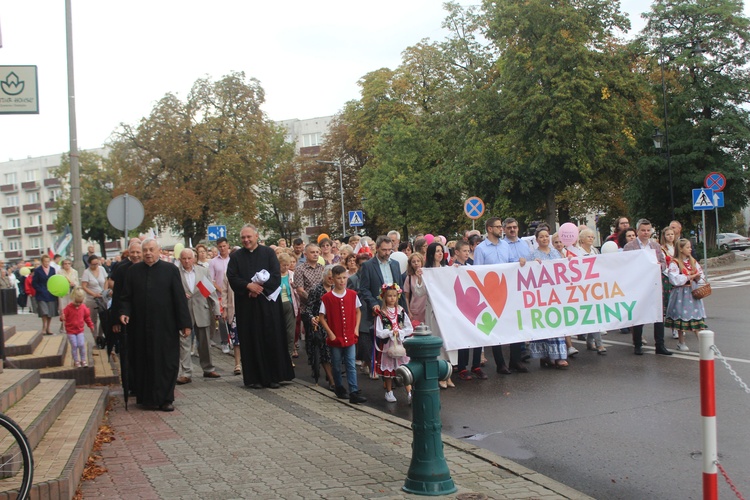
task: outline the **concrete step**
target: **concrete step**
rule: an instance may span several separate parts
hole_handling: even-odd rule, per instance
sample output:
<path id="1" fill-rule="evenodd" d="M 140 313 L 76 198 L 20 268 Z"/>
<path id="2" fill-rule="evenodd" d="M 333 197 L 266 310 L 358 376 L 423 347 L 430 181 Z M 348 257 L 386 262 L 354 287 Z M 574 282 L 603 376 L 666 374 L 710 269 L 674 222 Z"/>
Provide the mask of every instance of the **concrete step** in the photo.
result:
<path id="1" fill-rule="evenodd" d="M 7 340 L 6 341 L 12 337 L 16 332 L 16 327 L 14 326 L 5 326 L 3 330 L 4 340 Z"/>
<path id="2" fill-rule="evenodd" d="M 34 485 L 29 498 L 36 499 L 68 499 L 73 498 L 95 440 L 99 425 L 103 419 L 108 393 L 107 388 L 93 388 L 89 389 L 77 389 L 75 394 L 34 450 Z M 0 480 L 0 500 L 15 500 L 20 478 L 18 476 Z"/>
<path id="3" fill-rule="evenodd" d="M 94 364 L 91 359 L 92 357 L 90 350 L 87 351 L 88 363 L 89 367 L 75 367 L 70 348 L 67 348 L 66 352 L 61 366 L 49 367 L 40 369 L 42 378 L 57 379 L 73 379 L 78 386 L 95 384 L 96 380 Z"/>
<path id="4" fill-rule="evenodd" d="M 57 334 L 53 335 L 44 335 L 41 341 L 32 354 L 25 354 L 11 357 L 7 357 L 8 364 L 18 368 L 29 369 L 37 369 L 54 366 L 61 366 L 63 363 L 64 355 L 68 345 L 67 336 L 63 334 Z"/>
<path id="5" fill-rule="evenodd" d="M 5 342 L 5 355 L 10 357 L 27 354 L 32 354 L 41 341 L 44 334 L 40 331 L 29 330 L 17 332 Z"/>
<path id="6" fill-rule="evenodd" d="M 0 412 L 5 413 L 11 407 L 19 401 L 35 387 L 40 383 L 40 375 L 38 370 L 10 369 L 5 369 L 0 380 Z"/>
<path id="7" fill-rule="evenodd" d="M 27 437 L 32 448 L 35 448 L 60 415 L 75 393 L 75 384 L 73 380 L 40 380 L 39 384 L 5 413 L 16 422 L 23 430 Z M 10 435 L 6 435 L 0 442 L 0 459 L 4 464 L 11 457 L 10 453 L 15 451 L 15 441 Z"/>

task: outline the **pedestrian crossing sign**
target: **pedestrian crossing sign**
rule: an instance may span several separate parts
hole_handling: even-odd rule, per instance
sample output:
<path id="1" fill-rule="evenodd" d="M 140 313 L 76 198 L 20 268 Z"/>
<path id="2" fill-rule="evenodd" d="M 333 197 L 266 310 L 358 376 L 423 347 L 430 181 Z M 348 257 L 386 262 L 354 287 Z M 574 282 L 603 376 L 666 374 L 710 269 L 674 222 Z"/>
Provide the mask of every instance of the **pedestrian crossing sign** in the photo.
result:
<path id="1" fill-rule="evenodd" d="M 692 189 L 693 199 L 693 210 L 711 210 L 715 208 L 713 200 L 713 191 L 709 189 L 704 188 Z"/>
<path id="2" fill-rule="evenodd" d="M 363 213 L 360 209 L 356 211 L 348 211 L 349 219 L 349 223 L 350 227 L 359 227 L 363 226 Z"/>

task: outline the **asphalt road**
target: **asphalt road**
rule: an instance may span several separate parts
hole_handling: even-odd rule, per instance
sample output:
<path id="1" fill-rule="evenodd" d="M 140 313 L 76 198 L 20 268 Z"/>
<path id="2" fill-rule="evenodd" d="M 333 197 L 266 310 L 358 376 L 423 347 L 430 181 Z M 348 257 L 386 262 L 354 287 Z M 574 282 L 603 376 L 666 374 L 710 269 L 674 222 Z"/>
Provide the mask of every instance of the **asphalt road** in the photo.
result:
<path id="1" fill-rule="evenodd" d="M 529 364 L 530 374 L 496 375 L 491 353 L 486 368 L 489 380 L 460 381 L 454 376 L 457 388 L 441 391 L 443 432 L 467 440 L 597 498 L 608 499 L 701 499 L 701 426 L 699 392 L 698 340 L 693 336 L 687 338 L 690 352 L 668 357 L 653 355 L 653 331 L 647 326 L 643 337 L 649 341 L 645 356 L 634 356 L 629 335 L 611 332 L 603 338 L 610 352 L 605 356 L 586 351 L 584 342 L 575 343 L 581 352 L 572 360 L 569 370 L 541 369 L 537 361 Z M 744 316 L 750 303 L 750 272 L 737 271 L 714 282 L 714 293 L 706 299 L 709 327 L 716 332 L 716 344 L 743 380 L 750 385 L 750 344 L 745 340 L 748 334 Z M 742 493 L 749 497 L 750 439 L 748 416 L 750 398 L 717 360 L 716 368 L 718 443 L 721 462 Z M 398 403 L 385 403 L 381 383 L 362 376 L 359 383 L 369 401 L 369 405 L 411 420 L 411 412 L 402 389 L 397 391 Z M 720 497 L 735 496 L 720 476 Z M 668 331 L 667 346 L 673 350 L 675 343 Z M 300 366 L 297 374 L 303 377 L 307 369 Z"/>

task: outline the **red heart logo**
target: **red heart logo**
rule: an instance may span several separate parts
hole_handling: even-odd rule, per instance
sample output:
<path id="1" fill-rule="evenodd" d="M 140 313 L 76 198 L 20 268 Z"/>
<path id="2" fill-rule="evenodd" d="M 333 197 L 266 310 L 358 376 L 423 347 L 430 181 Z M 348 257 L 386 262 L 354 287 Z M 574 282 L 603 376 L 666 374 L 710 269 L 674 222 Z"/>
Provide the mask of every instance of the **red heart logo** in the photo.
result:
<path id="1" fill-rule="evenodd" d="M 475 271 L 467 270 L 467 272 L 479 289 L 487 302 L 495 313 L 497 318 L 501 316 L 507 301 L 508 294 L 506 281 L 504 275 L 493 272 L 489 272 L 485 275 L 483 283 L 479 278 Z"/>

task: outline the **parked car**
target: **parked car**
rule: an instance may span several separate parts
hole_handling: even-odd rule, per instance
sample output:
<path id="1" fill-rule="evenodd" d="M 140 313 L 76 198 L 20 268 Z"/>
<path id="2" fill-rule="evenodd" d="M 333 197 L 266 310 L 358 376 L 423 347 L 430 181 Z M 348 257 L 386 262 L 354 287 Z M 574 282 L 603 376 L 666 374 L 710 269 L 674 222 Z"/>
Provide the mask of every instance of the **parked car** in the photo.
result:
<path id="1" fill-rule="evenodd" d="M 719 233 L 717 236 L 717 243 L 720 248 L 727 250 L 744 250 L 750 247 L 750 239 L 747 238 L 736 233 Z"/>

